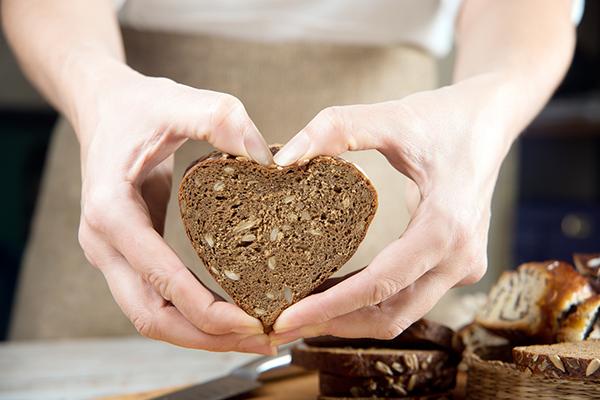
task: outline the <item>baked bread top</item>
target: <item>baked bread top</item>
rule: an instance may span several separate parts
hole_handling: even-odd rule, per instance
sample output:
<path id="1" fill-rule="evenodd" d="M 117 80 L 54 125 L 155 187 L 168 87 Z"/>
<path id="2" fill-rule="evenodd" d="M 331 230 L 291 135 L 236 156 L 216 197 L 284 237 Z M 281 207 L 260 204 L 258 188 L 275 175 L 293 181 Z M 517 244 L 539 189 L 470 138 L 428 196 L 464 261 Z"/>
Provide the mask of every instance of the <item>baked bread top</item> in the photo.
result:
<path id="1" fill-rule="evenodd" d="M 558 261 L 547 261 L 545 262 L 534 262 L 523 264 L 515 271 L 504 272 L 490 291 L 486 305 L 480 310 L 476 317 L 476 322 L 482 326 L 502 335 L 515 338 L 534 337 L 547 342 L 553 341 L 558 330 L 560 321 L 572 307 L 590 297 L 593 293 L 586 279 L 576 272 L 570 264 Z"/>
<path id="2" fill-rule="evenodd" d="M 557 337 L 558 341 L 565 341 L 574 342 L 589 339 L 600 339 L 600 294 L 590 298 L 578 305 L 574 312 L 569 315 L 565 319 L 561 324 Z"/>
<path id="3" fill-rule="evenodd" d="M 262 166 L 244 157 L 237 157 L 219 152 L 213 152 L 192 164 L 185 173 L 179 188 L 179 204 L 186 232 L 194 248 L 213 277 L 244 311 L 260 319 L 268 332 L 281 311 L 304 297 L 347 262 L 363 240 L 377 208 L 377 194 L 368 178 L 353 164 L 340 158 L 323 156 L 315 158 L 306 164 L 286 167 Z M 272 147 L 275 154 L 279 147 Z"/>
<path id="4" fill-rule="evenodd" d="M 547 345 L 537 345 L 518 347 L 513 348 L 513 360 L 517 367 L 522 370 L 528 370 L 535 374 L 540 374 L 552 378 L 561 378 L 600 381 L 600 341 L 594 340 L 587 340 L 580 342 L 569 342 Z"/>

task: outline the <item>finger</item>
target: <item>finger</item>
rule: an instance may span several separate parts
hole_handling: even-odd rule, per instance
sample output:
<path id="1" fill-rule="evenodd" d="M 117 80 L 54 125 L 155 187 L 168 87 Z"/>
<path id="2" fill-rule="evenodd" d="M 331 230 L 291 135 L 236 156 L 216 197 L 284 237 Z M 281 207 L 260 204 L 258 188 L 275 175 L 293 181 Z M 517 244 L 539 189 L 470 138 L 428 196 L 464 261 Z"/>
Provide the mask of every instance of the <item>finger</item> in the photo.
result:
<path id="1" fill-rule="evenodd" d="M 260 321 L 250 316 L 234 305 L 223 302 L 216 302 L 212 295 L 189 271 L 174 252 L 154 229 L 143 200 L 137 191 L 129 184 L 117 189 L 117 193 L 111 193 L 107 195 L 94 194 L 87 200 L 84 215 L 87 223 L 97 232 L 101 232 L 109 242 L 143 278 L 147 280 L 164 299 L 168 300 L 191 322 L 202 331 L 213 334 L 222 334 L 232 332 L 250 334 L 263 332 Z M 112 204 L 107 209 L 105 204 Z"/>
<path id="2" fill-rule="evenodd" d="M 320 293 L 325 291 L 336 285 L 341 282 L 358 273 L 365 269 L 367 267 L 364 267 L 349 273 L 343 276 L 339 277 L 330 278 L 325 281 L 316 288 L 314 289 L 312 293 Z"/>
<path id="3" fill-rule="evenodd" d="M 149 214 L 154 228 L 160 235 L 164 235 L 164 226 L 166 217 L 167 207 L 171 190 L 172 179 L 173 157 L 170 156 L 150 172 L 145 179 L 141 187 L 141 191 L 142 197 L 148 208 Z"/>
<path id="4" fill-rule="evenodd" d="M 268 337 L 264 335 L 255 335 L 251 336 L 238 334 L 210 335 L 199 330 L 186 319 L 173 305 L 166 301 L 134 271 L 127 264 L 123 257 L 119 260 L 113 258 L 112 264 L 99 266 L 104 274 L 112 294 L 119 306 L 141 334 L 150 338 L 164 341 L 184 347 L 217 351 L 231 351 L 235 350 L 265 354 L 272 354 L 272 349 Z"/>
<path id="5" fill-rule="evenodd" d="M 330 335 L 349 338 L 363 338 L 392 339 L 408 328 L 411 324 L 425 315 L 453 285 L 457 281 L 450 275 L 439 273 L 440 269 L 436 268 L 425 274 L 415 282 L 381 304 L 368 306 L 317 325 L 308 326 L 278 335 L 272 335 L 271 340 L 274 345 L 278 345 L 296 340 L 301 337 L 311 337 L 323 335 Z"/>
<path id="6" fill-rule="evenodd" d="M 390 114 L 397 119 L 398 107 L 389 102 L 375 105 L 359 105 L 332 107 L 323 110 L 305 127 L 298 133 L 275 155 L 274 160 L 277 164 L 284 166 L 290 165 L 298 161 L 310 159 L 318 155 L 337 155 L 347 151 L 376 149 L 385 154 L 392 134 L 389 127 Z M 395 124 L 396 131 L 400 124 Z"/>
<path id="7" fill-rule="evenodd" d="M 439 264 L 445 252 L 449 234 L 444 225 L 430 217 L 424 215 L 418 210 L 403 236 L 389 245 L 380 252 L 366 269 L 322 293 L 315 294 L 307 297 L 283 311 L 275 323 L 274 330 L 278 333 L 307 325 L 316 325 L 367 306 L 378 304 L 390 297 L 411 284 L 422 275 Z"/>
<path id="8" fill-rule="evenodd" d="M 254 160 L 261 164 L 266 165 L 272 164 L 272 154 L 266 142 L 249 116 L 240 100 L 233 96 L 226 94 L 207 91 L 200 91 L 186 87 L 189 97 L 186 102 L 189 106 L 182 110 L 184 120 L 194 120 L 199 122 L 192 131 L 190 138 L 198 140 L 205 140 L 222 151 L 236 155 L 245 156 Z"/>

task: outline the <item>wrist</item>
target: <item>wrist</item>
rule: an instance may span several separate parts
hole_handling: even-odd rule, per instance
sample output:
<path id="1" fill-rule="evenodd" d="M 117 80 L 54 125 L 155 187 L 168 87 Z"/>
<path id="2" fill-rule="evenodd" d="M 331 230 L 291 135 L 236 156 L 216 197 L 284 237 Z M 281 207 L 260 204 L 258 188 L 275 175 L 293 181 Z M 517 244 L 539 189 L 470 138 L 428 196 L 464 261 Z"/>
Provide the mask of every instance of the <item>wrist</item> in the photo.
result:
<path id="1" fill-rule="evenodd" d="M 108 88 L 120 86 L 118 82 L 122 82 L 139 74 L 133 70 L 122 61 L 113 57 L 84 50 L 70 56 L 65 62 L 62 73 L 62 79 L 64 91 L 63 96 L 64 100 L 60 107 L 62 112 L 74 128 L 82 147 L 89 141 L 89 137 L 93 131 L 90 127 L 97 122 L 98 101 Z"/>

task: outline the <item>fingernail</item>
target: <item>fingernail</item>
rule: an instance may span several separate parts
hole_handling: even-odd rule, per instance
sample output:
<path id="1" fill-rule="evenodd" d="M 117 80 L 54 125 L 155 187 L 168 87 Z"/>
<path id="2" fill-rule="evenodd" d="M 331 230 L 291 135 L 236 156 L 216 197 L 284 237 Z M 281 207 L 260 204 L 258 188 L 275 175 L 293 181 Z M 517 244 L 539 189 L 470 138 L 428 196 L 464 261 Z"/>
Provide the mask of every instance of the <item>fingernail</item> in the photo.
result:
<path id="1" fill-rule="evenodd" d="M 292 164 L 302 157 L 308 150 L 310 143 L 308 135 L 303 131 L 301 131 L 277 153 L 274 157 L 275 163 L 281 166 L 287 166 Z"/>
<path id="2" fill-rule="evenodd" d="M 263 165 L 271 165 L 273 161 L 272 153 L 271 152 L 263 138 L 256 130 L 254 132 L 246 134 L 244 138 L 244 145 L 246 150 L 251 158 L 257 162 Z"/>

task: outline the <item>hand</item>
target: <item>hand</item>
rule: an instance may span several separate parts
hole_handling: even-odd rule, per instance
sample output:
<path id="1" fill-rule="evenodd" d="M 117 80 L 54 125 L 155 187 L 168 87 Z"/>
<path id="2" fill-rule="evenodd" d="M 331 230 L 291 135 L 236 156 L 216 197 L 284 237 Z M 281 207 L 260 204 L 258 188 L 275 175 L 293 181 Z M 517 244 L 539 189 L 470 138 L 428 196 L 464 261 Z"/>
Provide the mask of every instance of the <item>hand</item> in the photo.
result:
<path id="1" fill-rule="evenodd" d="M 239 101 L 230 95 L 191 88 L 163 78 L 145 77 L 120 64 L 111 66 L 95 85 L 89 85 L 77 103 L 75 118 L 71 118 L 80 140 L 83 182 L 79 240 L 88 260 L 103 273 L 117 303 L 142 335 L 187 347 L 217 351 L 231 350 L 269 354 L 273 351 L 259 321 L 251 317 L 234 305 L 218 300 L 199 282 L 162 238 L 166 210 L 171 187 L 174 151 L 188 139 L 207 141 L 222 151 L 251 158 L 266 165 L 272 162 L 269 149 Z"/>
<path id="2" fill-rule="evenodd" d="M 500 78 L 491 74 L 472 78 L 441 89 L 414 94 L 400 100 L 377 104 L 334 107 L 323 110 L 275 156 L 275 162 L 283 166 L 306 160 L 321 154 L 336 155 L 348 150 L 378 149 L 392 166 L 412 180 L 416 191 L 408 191 L 412 216 L 409 226 L 399 239 L 389 244 L 365 269 L 321 293 L 314 294 L 293 305 L 282 313 L 274 325 L 273 344 L 280 344 L 304 337 L 327 334 L 345 337 L 393 338 L 430 310 L 447 290 L 458 284 L 470 284 L 478 281 L 487 270 L 486 250 L 491 198 L 500 165 L 510 145 L 512 126 L 508 115 L 502 115 L 510 97 Z"/>

